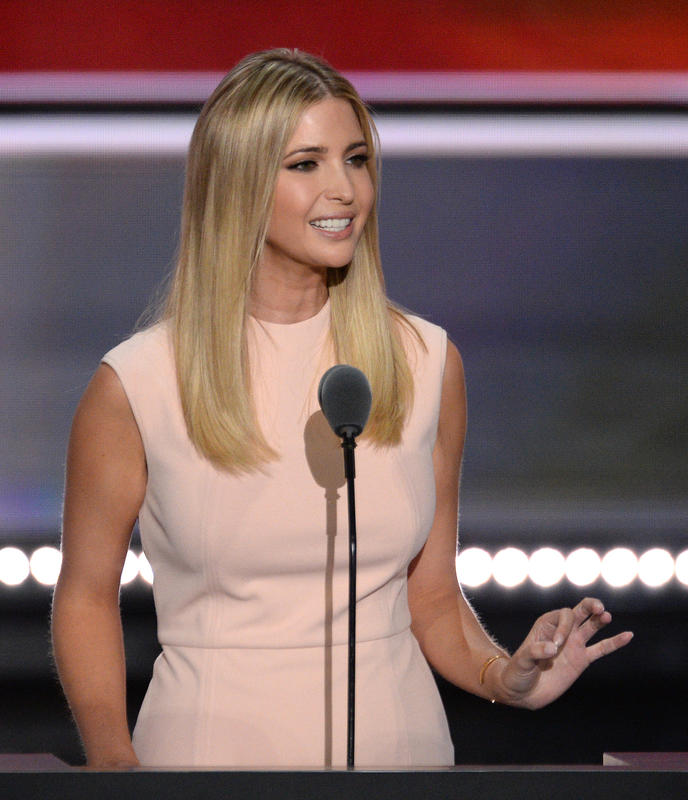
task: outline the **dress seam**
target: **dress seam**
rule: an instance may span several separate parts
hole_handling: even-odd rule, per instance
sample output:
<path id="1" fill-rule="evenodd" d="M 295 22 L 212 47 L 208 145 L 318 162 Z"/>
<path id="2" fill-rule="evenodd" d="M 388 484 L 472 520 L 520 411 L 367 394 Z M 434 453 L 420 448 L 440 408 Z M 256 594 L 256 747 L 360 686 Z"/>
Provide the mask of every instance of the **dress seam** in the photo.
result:
<path id="1" fill-rule="evenodd" d="M 323 648 L 323 643 L 308 645 L 258 645 L 254 646 L 234 645 L 198 645 L 177 643 L 166 640 L 160 643 L 161 646 L 200 650 L 238 650 L 257 651 L 308 650 L 319 650 Z M 357 644 L 363 644 L 375 642 L 380 642 L 400 636 L 410 631 L 410 624 L 398 631 L 382 636 L 367 638 L 357 638 Z M 347 641 L 329 644 L 328 646 L 333 648 L 338 647 L 347 647 Z"/>
<path id="2" fill-rule="evenodd" d="M 197 715 L 198 735 L 194 737 L 194 763 L 199 763 L 199 754 L 207 752 L 210 729 L 207 711 L 211 706 L 211 696 L 214 680 L 214 670 L 215 660 L 210 648 L 203 648 L 203 668 L 200 672 L 199 703 L 202 712 Z M 210 465 L 205 463 L 205 478 L 203 496 L 204 501 L 203 506 L 204 511 L 199 529 L 201 540 L 200 544 L 201 548 L 203 570 L 208 579 L 208 585 L 217 585 L 217 578 L 213 560 L 210 556 L 210 544 L 208 540 L 210 533 L 209 517 L 211 505 L 209 501 L 215 481 L 216 476 Z M 215 592 L 207 592 L 208 603 L 205 627 L 207 639 L 215 635 L 218 625 L 218 613 Z M 179 645 L 167 645 L 174 647 Z"/>

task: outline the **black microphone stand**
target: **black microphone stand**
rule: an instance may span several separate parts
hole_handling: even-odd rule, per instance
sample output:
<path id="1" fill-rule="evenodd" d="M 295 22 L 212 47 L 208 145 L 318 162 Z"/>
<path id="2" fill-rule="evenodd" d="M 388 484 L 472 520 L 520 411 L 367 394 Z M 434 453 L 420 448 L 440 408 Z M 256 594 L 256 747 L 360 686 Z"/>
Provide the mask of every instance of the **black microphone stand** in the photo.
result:
<path id="1" fill-rule="evenodd" d="M 342 438 L 348 499 L 349 550 L 348 655 L 347 706 L 347 769 L 354 769 L 355 715 L 355 667 L 356 645 L 356 526 L 354 485 L 355 473 L 354 450 L 356 446 L 355 437 L 361 433 L 367 421 L 371 409 L 372 397 L 370 385 L 365 375 L 357 368 L 340 363 L 327 370 L 319 382 L 318 399 L 325 416 L 335 434 Z"/>
<path id="2" fill-rule="evenodd" d="M 347 726 L 347 769 L 354 769 L 355 717 L 355 658 L 356 636 L 356 527 L 354 482 L 355 476 L 355 462 L 354 449 L 356 445 L 354 432 L 350 428 L 342 432 L 342 446 L 344 453 L 345 475 L 347 482 L 349 539 L 349 592 L 348 615 L 348 665 Z"/>

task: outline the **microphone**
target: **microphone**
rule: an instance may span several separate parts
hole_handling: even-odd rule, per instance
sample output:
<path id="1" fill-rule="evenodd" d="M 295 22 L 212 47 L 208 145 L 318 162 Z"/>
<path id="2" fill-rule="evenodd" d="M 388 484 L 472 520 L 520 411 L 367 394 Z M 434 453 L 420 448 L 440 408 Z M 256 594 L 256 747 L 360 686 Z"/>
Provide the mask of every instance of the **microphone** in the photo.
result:
<path id="1" fill-rule="evenodd" d="M 355 731 L 355 660 L 356 630 L 356 527 L 354 482 L 355 472 L 354 449 L 356 445 L 355 437 L 361 433 L 368 419 L 372 401 L 372 394 L 369 382 L 363 372 L 349 365 L 339 364 L 328 369 L 321 378 L 318 389 L 318 399 L 323 413 L 335 434 L 341 438 L 344 455 L 344 469 L 347 482 L 349 534 L 348 665 L 347 692 L 347 769 L 354 769 Z"/>
<path id="2" fill-rule="evenodd" d="M 368 419 L 371 407 L 372 397 L 370 385 L 365 375 L 361 370 L 346 364 L 340 364 L 332 367 L 323 374 L 318 387 L 318 398 L 322 411 L 335 434 L 344 438 L 356 437 L 361 433 Z"/>

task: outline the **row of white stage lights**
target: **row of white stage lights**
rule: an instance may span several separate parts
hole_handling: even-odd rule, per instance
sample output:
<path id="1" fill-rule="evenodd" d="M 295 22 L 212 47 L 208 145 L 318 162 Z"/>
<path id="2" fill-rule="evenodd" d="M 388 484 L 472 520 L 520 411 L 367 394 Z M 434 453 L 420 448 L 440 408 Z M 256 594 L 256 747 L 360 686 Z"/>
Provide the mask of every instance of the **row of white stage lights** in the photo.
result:
<path id="1" fill-rule="evenodd" d="M 557 549 L 546 547 L 537 549 L 529 556 L 521 549 L 509 547 L 500 550 L 493 556 L 482 548 L 470 547 L 460 552 L 456 560 L 457 577 L 464 586 L 473 588 L 483 586 L 492 579 L 503 588 L 514 588 L 529 580 L 539 587 L 552 587 L 564 580 L 579 587 L 590 585 L 601 579 L 614 588 L 625 587 L 638 580 L 648 587 L 662 587 L 675 579 L 688 588 L 688 549 L 674 557 L 667 549 L 653 548 L 638 555 L 629 548 L 616 547 L 601 555 L 591 548 L 578 548 L 566 556 Z M 0 583 L 10 586 L 19 586 L 31 576 L 40 584 L 51 587 L 55 584 L 61 565 L 61 553 L 56 547 L 45 546 L 37 549 L 29 556 L 20 548 L 8 547 L 0 548 Z M 127 554 L 121 578 L 123 586 L 138 578 L 148 585 L 153 583 L 153 571 L 144 553 L 138 554 L 130 550 Z"/>
<path id="2" fill-rule="evenodd" d="M 38 547 L 30 556 L 20 549 L 15 547 L 5 547 L 0 550 L 0 583 L 10 586 L 19 586 L 31 576 L 40 584 L 47 586 L 54 586 L 60 571 L 62 559 L 62 555 L 59 549 L 51 546 Z M 129 584 L 137 578 L 150 585 L 153 581 L 153 573 L 149 563 L 144 553 L 138 554 L 130 550 L 127 553 L 120 581 L 124 585 Z"/>

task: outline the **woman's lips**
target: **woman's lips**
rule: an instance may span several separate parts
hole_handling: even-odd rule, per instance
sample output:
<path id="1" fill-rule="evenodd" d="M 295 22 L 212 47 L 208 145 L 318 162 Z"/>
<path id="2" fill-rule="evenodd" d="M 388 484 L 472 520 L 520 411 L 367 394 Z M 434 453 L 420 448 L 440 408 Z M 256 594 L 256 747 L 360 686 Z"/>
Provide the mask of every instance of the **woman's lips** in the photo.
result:
<path id="1" fill-rule="evenodd" d="M 331 238 L 344 238 L 351 233 L 353 225 L 353 216 L 345 217 L 325 217 L 310 221 L 311 227 Z"/>

